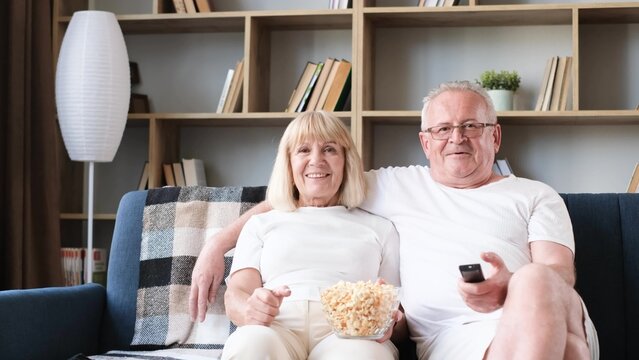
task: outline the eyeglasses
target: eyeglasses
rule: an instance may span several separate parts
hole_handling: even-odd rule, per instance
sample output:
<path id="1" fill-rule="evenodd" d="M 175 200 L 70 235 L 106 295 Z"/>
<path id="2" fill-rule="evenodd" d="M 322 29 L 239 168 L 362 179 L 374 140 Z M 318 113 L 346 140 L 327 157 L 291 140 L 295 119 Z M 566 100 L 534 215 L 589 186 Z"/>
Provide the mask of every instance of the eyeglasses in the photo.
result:
<path id="1" fill-rule="evenodd" d="M 462 136 L 469 138 L 473 138 L 481 136 L 485 127 L 493 127 L 497 124 L 489 123 L 484 123 L 472 122 L 455 126 L 449 125 L 436 126 L 428 128 L 423 131 L 431 134 L 432 138 L 436 140 L 448 140 L 452 135 L 453 131 L 457 128 L 460 132 Z"/>

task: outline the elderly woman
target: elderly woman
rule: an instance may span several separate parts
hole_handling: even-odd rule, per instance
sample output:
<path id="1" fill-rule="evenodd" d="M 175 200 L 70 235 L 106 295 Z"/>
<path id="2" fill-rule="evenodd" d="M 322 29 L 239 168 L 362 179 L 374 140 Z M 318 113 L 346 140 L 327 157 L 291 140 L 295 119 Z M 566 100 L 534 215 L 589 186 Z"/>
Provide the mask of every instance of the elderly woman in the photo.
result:
<path id="1" fill-rule="evenodd" d="M 308 112 L 300 115 L 289 124 L 281 140 L 268 188 L 266 198 L 273 210 L 253 217 L 246 223 L 238 240 L 225 297 L 227 316 L 240 327 L 227 339 L 222 359 L 397 359 L 398 351 L 390 341 L 341 339 L 335 336 L 322 311 L 319 299 L 319 288 L 332 285 L 341 280 L 350 281 L 385 279 L 388 283 L 399 285 L 398 254 L 398 236 L 394 227 L 389 221 L 356 208 L 364 199 L 365 191 L 362 163 L 347 129 L 340 120 L 325 112 Z"/>

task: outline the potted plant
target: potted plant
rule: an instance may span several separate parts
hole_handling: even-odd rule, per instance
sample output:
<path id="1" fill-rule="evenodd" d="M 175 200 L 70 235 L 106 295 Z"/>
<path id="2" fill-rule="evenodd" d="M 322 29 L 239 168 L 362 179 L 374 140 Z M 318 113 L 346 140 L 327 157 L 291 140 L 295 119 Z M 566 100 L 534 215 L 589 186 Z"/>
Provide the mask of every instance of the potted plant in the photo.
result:
<path id="1" fill-rule="evenodd" d="M 516 71 L 502 71 L 498 72 L 493 70 L 487 70 L 482 73 L 479 80 L 477 81 L 482 87 L 486 89 L 490 96 L 497 111 L 513 110 L 513 99 L 514 93 L 519 87 L 521 79 Z"/>

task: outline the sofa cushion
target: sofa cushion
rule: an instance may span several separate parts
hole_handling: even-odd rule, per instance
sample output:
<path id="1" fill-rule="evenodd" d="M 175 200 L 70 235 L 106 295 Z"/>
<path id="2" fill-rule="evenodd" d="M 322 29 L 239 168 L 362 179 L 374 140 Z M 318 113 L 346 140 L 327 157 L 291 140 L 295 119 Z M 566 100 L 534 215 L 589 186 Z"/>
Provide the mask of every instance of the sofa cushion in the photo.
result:
<path id="1" fill-rule="evenodd" d="M 252 206 L 264 199 L 265 187 L 225 187 L 221 188 L 205 187 L 169 187 L 148 190 L 144 211 L 140 256 L 135 328 L 131 348 L 136 349 L 183 348 L 200 349 L 222 349 L 227 336 L 236 329 L 226 316 L 223 302 L 225 285 L 220 286 L 214 304 L 210 304 L 205 322 L 191 322 L 188 313 L 188 303 L 192 270 L 198 255 L 205 241 Z M 232 257 L 225 257 L 226 272 L 232 263 Z"/>

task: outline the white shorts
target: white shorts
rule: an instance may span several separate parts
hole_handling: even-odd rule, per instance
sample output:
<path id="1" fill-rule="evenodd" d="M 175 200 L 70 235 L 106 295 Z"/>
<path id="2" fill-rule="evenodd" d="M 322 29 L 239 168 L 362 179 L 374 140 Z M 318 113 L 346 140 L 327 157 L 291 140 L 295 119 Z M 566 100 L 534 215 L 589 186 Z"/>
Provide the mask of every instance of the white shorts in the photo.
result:
<path id="1" fill-rule="evenodd" d="M 417 354 L 419 359 L 426 359 L 433 360 L 444 359 L 448 360 L 457 359 L 463 360 L 478 359 L 483 359 L 485 354 L 495 335 L 499 323 L 499 319 L 474 322 L 443 330 L 427 347 L 425 343 L 417 343 Z M 597 334 L 595 327 L 589 316 L 585 305 L 582 299 L 582 307 L 584 319 L 584 325 L 587 343 L 590 350 L 592 360 L 599 360 L 599 346 Z"/>

